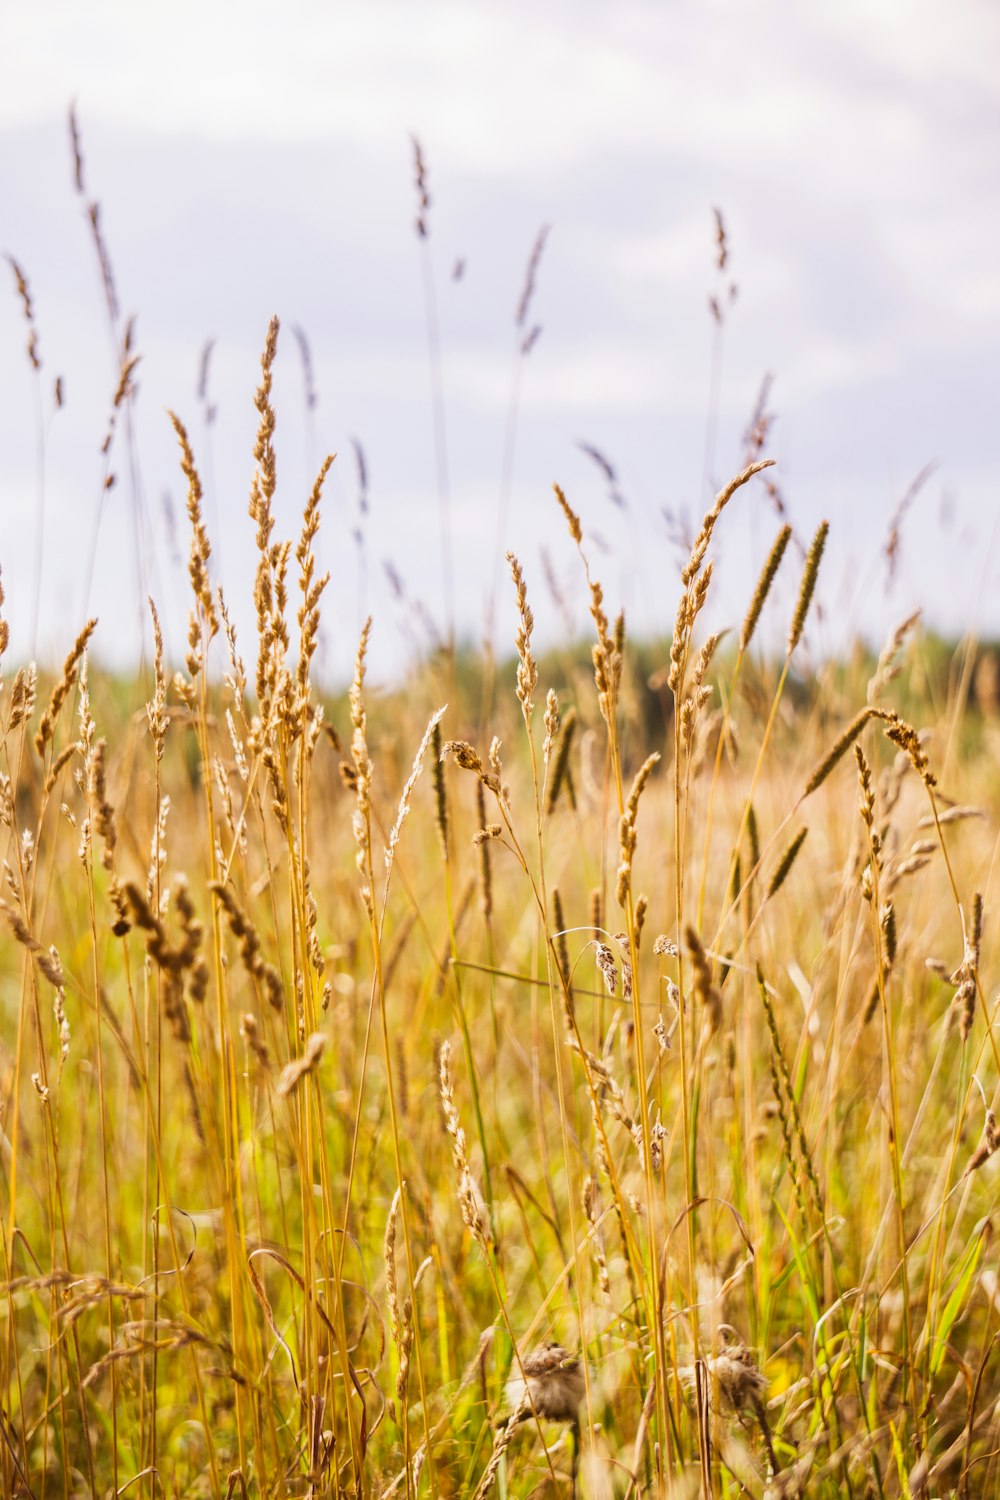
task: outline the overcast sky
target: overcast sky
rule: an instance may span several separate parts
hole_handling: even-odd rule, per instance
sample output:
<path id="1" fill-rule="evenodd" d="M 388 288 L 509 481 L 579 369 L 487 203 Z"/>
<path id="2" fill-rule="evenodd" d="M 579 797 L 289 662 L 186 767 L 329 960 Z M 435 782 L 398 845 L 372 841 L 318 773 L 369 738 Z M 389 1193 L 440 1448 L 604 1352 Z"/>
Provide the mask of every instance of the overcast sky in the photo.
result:
<path id="1" fill-rule="evenodd" d="M 812 629 L 817 647 L 862 631 L 873 639 L 917 604 L 945 630 L 1000 630 L 998 164 L 1000 160 L 1000 10 L 987 3 L 668 3 L 664 0 L 407 1 L 142 5 L 44 2 L 0 11 L 0 248 L 24 265 L 34 301 L 42 363 L 45 517 L 38 653 L 60 657 L 85 616 L 87 560 L 100 516 L 99 559 L 88 606 L 101 617 L 96 648 L 110 661 L 138 654 L 140 595 L 153 591 L 179 654 L 187 615 L 185 494 L 166 408 L 187 421 L 205 481 L 217 569 L 251 655 L 252 526 L 246 516 L 259 355 L 270 314 L 283 319 L 276 376 L 279 532 L 293 536 L 319 459 L 337 450 L 319 551 L 332 573 L 324 648 L 331 671 L 349 663 L 363 611 L 373 610 L 378 669 L 399 670 L 425 629 L 392 594 L 386 562 L 441 629 L 447 619 L 422 249 L 416 235 L 411 132 L 423 142 L 431 198 L 427 252 L 439 324 L 455 607 L 460 632 L 479 638 L 493 581 L 519 297 L 538 227 L 550 224 L 528 322 L 542 331 L 522 368 L 505 544 L 520 553 L 543 634 L 561 630 L 543 575 L 546 549 L 579 629 L 586 625 L 576 563 L 549 488 L 558 479 L 584 517 L 596 570 L 639 631 L 669 633 L 676 604 L 677 556 L 666 515 L 696 518 L 743 457 L 743 434 L 764 374 L 773 375 L 771 454 L 789 516 L 804 542 L 824 516 L 832 522 L 824 623 Z M 32 653 L 39 476 L 36 394 L 13 277 L 0 267 L 2 563 L 15 658 Z M 73 190 L 65 114 L 75 98 L 85 148 L 87 201 L 98 199 L 123 313 L 137 315 L 133 467 L 123 424 L 111 452 L 117 483 L 100 508 L 105 430 L 118 373 L 83 203 Z M 779 521 L 760 484 L 735 501 L 721 531 L 716 620 L 736 623 Z M 883 549 L 891 518 L 918 472 L 936 466 L 907 512 L 897 578 L 887 599 Z M 352 436 L 368 459 L 367 581 L 359 577 L 358 482 Z M 212 338 L 208 396 L 218 414 L 209 430 L 196 394 L 203 347 Z M 311 345 L 317 403 L 307 412 L 296 325 Z M 731 252 L 724 277 L 715 268 L 713 206 L 723 210 Z M 733 282 L 739 287 L 719 338 L 707 304 Z M 597 447 L 617 469 L 619 506 L 581 441 Z M 498 633 L 514 633 L 509 589 L 501 587 Z M 795 580 L 773 609 L 780 639 Z M 54 377 L 62 375 L 67 404 L 52 414 Z M 721 376 L 712 420 L 713 352 Z"/>

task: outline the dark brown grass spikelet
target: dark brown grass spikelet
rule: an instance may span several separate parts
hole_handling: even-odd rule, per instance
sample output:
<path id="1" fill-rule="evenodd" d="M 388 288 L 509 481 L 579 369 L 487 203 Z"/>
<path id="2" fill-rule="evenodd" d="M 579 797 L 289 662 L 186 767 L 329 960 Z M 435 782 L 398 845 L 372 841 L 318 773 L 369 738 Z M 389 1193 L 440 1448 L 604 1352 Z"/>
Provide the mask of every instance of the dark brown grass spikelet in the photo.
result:
<path id="1" fill-rule="evenodd" d="M 260 937 L 251 920 L 240 905 L 230 887 L 219 881 L 209 882 L 209 888 L 216 896 L 225 913 L 228 925 L 239 946 L 240 956 L 249 975 L 261 985 L 272 1008 L 280 1011 L 285 1001 L 280 976 L 274 966 L 264 961 L 260 953 L 261 943 Z"/>
<path id="2" fill-rule="evenodd" d="M 889 900 L 883 905 L 880 922 L 882 932 L 884 948 L 884 961 L 887 969 L 891 969 L 895 963 L 897 950 L 897 928 L 894 904 Z"/>
<path id="3" fill-rule="evenodd" d="M 880 927 L 882 938 L 881 965 L 881 973 L 875 978 L 862 1019 L 862 1026 L 866 1026 L 873 1018 L 880 1004 L 896 960 L 898 935 L 896 921 L 895 908 L 892 901 L 888 901 L 883 904 L 880 914 Z"/>
<path id="4" fill-rule="evenodd" d="M 33 957 L 39 971 L 55 991 L 54 1012 L 59 1031 L 60 1049 L 59 1076 L 68 1057 L 71 1037 L 65 1010 L 65 978 L 60 955 L 54 944 L 46 950 L 31 932 L 20 912 L 6 901 L 0 900 L 0 909 L 10 925 L 13 936 Z"/>
<path id="5" fill-rule="evenodd" d="M 439 720 L 433 727 L 431 743 L 432 755 L 432 774 L 434 794 L 436 828 L 443 857 L 448 858 L 448 839 L 449 823 L 447 797 L 443 762 L 441 725 Z M 485 806 L 481 810 L 480 828 L 485 826 Z M 482 801 L 481 783 L 478 794 L 480 803 Z"/>
<path id="6" fill-rule="evenodd" d="M 415 183 L 418 200 L 418 212 L 414 224 L 419 238 L 426 239 L 429 235 L 428 212 L 432 201 L 427 186 L 427 168 L 420 141 L 414 134 L 411 138 L 413 150 Z"/>
<path id="7" fill-rule="evenodd" d="M 791 526 L 786 524 L 778 533 L 757 582 L 753 596 L 741 629 L 739 644 L 742 651 L 747 649 L 755 631 L 763 608 L 792 534 Z"/>
<path id="8" fill-rule="evenodd" d="M 712 213 L 715 224 L 716 258 L 716 268 L 722 272 L 728 264 L 729 256 L 727 235 L 722 214 L 718 207 L 712 207 Z"/>
<path id="9" fill-rule="evenodd" d="M 704 1025 L 709 1036 L 718 1031 L 722 1020 L 722 1001 L 720 993 L 713 980 L 712 962 L 705 950 L 699 935 L 692 926 L 688 925 L 685 932 L 685 942 L 691 957 L 694 975 L 694 997 L 704 1008 Z"/>
<path id="10" fill-rule="evenodd" d="M 485 772 L 480 755 L 468 741 L 448 741 L 443 746 L 439 754 L 442 760 L 447 757 L 452 757 L 464 769 L 469 770 L 480 776 Z"/>
<path id="11" fill-rule="evenodd" d="M 886 737 L 906 754 L 915 770 L 929 791 L 937 785 L 936 778 L 932 772 L 917 730 L 895 712 L 875 709 L 874 714 L 884 722 Z"/>
<path id="12" fill-rule="evenodd" d="M 637 953 L 641 944 L 642 934 L 648 910 L 648 896 L 643 892 L 636 898 L 634 910 L 634 920 L 635 942 Z"/>
<path id="13" fill-rule="evenodd" d="M 479 817 L 481 830 L 489 836 L 478 839 L 480 906 L 484 918 L 487 923 L 491 921 L 493 913 L 493 893 L 491 857 L 489 844 L 495 828 L 499 833 L 499 825 L 487 825 L 484 784 L 480 779 L 476 784 L 477 816 Z"/>
<path id="14" fill-rule="evenodd" d="M 210 974 L 204 955 L 199 952 L 204 934 L 203 926 L 197 918 L 186 882 L 180 881 L 176 887 L 175 902 L 183 936 L 180 952 L 181 967 L 189 971 L 188 992 L 192 1000 L 200 1005 L 204 1002 L 209 984 Z"/>
<path id="15" fill-rule="evenodd" d="M 735 850 L 733 856 L 732 871 L 728 899 L 731 904 L 735 905 L 743 888 L 742 871 L 742 863 L 739 850 Z"/>
<path id="16" fill-rule="evenodd" d="M 84 161 L 80 134 L 76 112 L 75 100 L 69 107 L 68 116 L 68 123 L 74 172 L 73 179 L 76 192 L 81 195 L 85 193 L 84 170 Z"/>
<path id="17" fill-rule="evenodd" d="M 97 624 L 97 618 L 91 618 L 79 634 L 64 662 L 62 673 L 53 688 L 49 703 L 34 739 L 35 748 L 40 757 L 44 757 L 47 744 L 51 741 L 59 714 L 71 689 L 76 681 L 80 661 Z"/>
<path id="18" fill-rule="evenodd" d="M 20 912 L 11 904 L 4 900 L 0 899 L 0 909 L 8 923 L 16 941 L 33 953 L 37 953 L 41 948 L 40 944 L 30 931 Z"/>
<path id="19" fill-rule="evenodd" d="M 559 966 L 564 984 L 568 987 L 571 970 L 565 926 L 565 921 L 561 895 L 559 890 L 556 886 L 552 892 L 553 918 L 555 930 L 555 945 Z"/>
<path id="20" fill-rule="evenodd" d="M 752 803 L 750 803 L 747 816 L 747 835 L 749 846 L 751 870 L 759 868 L 760 858 L 759 828 L 755 809 Z"/>
<path id="21" fill-rule="evenodd" d="M 981 892 L 975 891 L 973 898 L 973 906 L 971 928 L 969 939 L 970 957 L 969 962 L 978 971 L 983 927 L 983 898 Z"/>
<path id="22" fill-rule="evenodd" d="M 991 1109 L 987 1108 L 982 1138 L 970 1160 L 963 1175 L 967 1176 L 980 1168 L 996 1151 L 1000 1142 L 995 1115 Z"/>
<path id="23" fill-rule="evenodd" d="M 974 979 L 970 977 L 963 980 L 956 991 L 952 1001 L 953 1012 L 957 1013 L 959 1020 L 959 1030 L 963 1042 L 967 1041 L 971 1033 L 975 1018 L 976 998 L 976 984 Z"/>
<path id="24" fill-rule="evenodd" d="M 110 256 L 101 225 L 101 205 L 95 201 L 87 205 L 86 212 L 90 225 L 109 314 L 112 323 L 117 325 L 120 309 Z M 126 333 L 125 345 L 127 349 L 128 337 Z"/>
<path id="25" fill-rule="evenodd" d="M 820 525 L 814 537 L 807 555 L 798 597 L 787 637 L 787 653 L 790 657 L 801 639 L 814 591 L 829 529 L 829 523 L 824 520 Z"/>
<path id="26" fill-rule="evenodd" d="M 131 346 L 132 326 L 131 320 L 126 331 L 125 355 L 120 366 L 118 382 L 112 400 L 112 413 L 116 414 L 135 389 L 134 375 L 142 357 L 128 353 Z M 101 451 L 106 452 L 110 450 L 111 440 L 109 435 Z"/>
<path id="27" fill-rule="evenodd" d="M 276 1090 L 277 1098 L 285 1098 L 297 1089 L 303 1078 L 315 1070 L 326 1046 L 327 1038 L 324 1033 L 316 1032 L 307 1037 L 302 1055 L 286 1064 L 280 1075 Z"/>
<path id="28" fill-rule="evenodd" d="M 102 841 L 102 863 L 106 869 L 111 870 L 117 839 L 114 809 L 108 800 L 106 784 L 106 762 L 107 742 L 102 738 L 94 744 L 89 766 L 88 794 L 93 810 L 95 828 Z"/>
<path id="29" fill-rule="evenodd" d="M 266 1044 L 260 1034 L 259 1027 L 256 1016 L 248 1012 L 243 1015 L 240 1025 L 240 1034 L 256 1058 L 260 1067 L 266 1071 L 270 1069 L 270 1055 Z"/>
<path id="30" fill-rule="evenodd" d="M 183 938 L 179 945 L 171 944 L 159 916 L 152 910 L 143 891 L 132 882 L 126 882 L 123 888 L 123 898 L 131 921 L 144 933 L 147 953 L 163 975 L 161 1001 L 164 1013 L 178 1041 L 187 1045 L 191 1040 L 191 1030 L 183 992 L 185 974 L 195 967 L 198 946 L 202 935 L 200 925 L 195 920 L 184 883 L 181 879 L 177 885 L 175 901 L 181 920 Z"/>
<path id="31" fill-rule="evenodd" d="M 571 508 L 561 487 L 557 484 L 553 484 L 553 488 L 557 501 L 565 516 L 572 539 L 579 546 L 582 542 L 582 529 L 579 517 Z"/>
<path id="32" fill-rule="evenodd" d="M 586 1380 L 581 1360 L 556 1342 L 549 1342 L 522 1358 L 507 1384 L 507 1399 L 515 1422 L 527 1419 L 534 1412 L 538 1417 L 557 1422 L 575 1422 L 586 1393 Z"/>
<path id="33" fill-rule="evenodd" d="M 108 423 L 100 451 L 105 457 L 111 453 L 120 413 L 127 401 L 134 393 L 136 388 L 134 378 L 137 367 L 141 361 L 139 356 L 131 353 L 131 341 L 133 324 L 131 320 L 126 329 L 124 344 L 120 362 L 118 380 L 112 400 Z M 104 486 L 107 491 L 113 488 L 116 482 L 116 475 L 109 470 L 105 476 Z"/>
<path id="34" fill-rule="evenodd" d="M 46 795 L 52 791 L 62 771 L 75 754 L 80 750 L 79 742 L 72 742 L 63 749 L 53 760 L 46 775 L 44 783 L 44 791 Z"/>
<path id="35" fill-rule="evenodd" d="M 767 890 L 767 899 L 773 897 L 784 883 L 789 874 L 808 833 L 808 828 L 803 826 L 798 831 L 786 848 L 773 874 Z"/>
<path id="36" fill-rule="evenodd" d="M 811 773 L 802 797 L 807 797 L 820 786 L 857 738 L 875 711 L 869 706 L 859 712 L 835 741 L 826 754 Z"/>
<path id="37" fill-rule="evenodd" d="M 862 1017 L 862 1026 L 866 1027 L 873 1019 L 879 1007 L 881 999 L 881 991 L 879 981 L 876 976 L 869 994 Z"/>
<path id="38" fill-rule="evenodd" d="M 455 759 L 459 766 L 476 774 L 486 789 L 499 796 L 502 792 L 501 778 L 492 765 L 489 770 L 484 765 L 478 753 L 468 741 L 448 741 L 442 746 L 440 754 L 442 760 L 449 757 Z"/>
<path id="39" fill-rule="evenodd" d="M 981 893 L 975 892 L 973 898 L 971 918 L 965 927 L 965 946 L 962 964 L 950 977 L 950 983 L 958 986 L 952 1002 L 952 1013 L 958 1013 L 960 1032 L 963 1042 L 968 1039 L 974 1022 L 978 985 L 978 976 L 983 918 L 983 903 Z"/>
<path id="40" fill-rule="evenodd" d="M 31 294 L 24 272 L 13 256 L 8 254 L 4 257 L 8 262 L 14 276 L 17 294 L 21 302 L 25 320 L 28 326 L 27 352 L 30 364 L 35 371 L 41 370 L 41 361 L 38 350 L 38 337 Z"/>

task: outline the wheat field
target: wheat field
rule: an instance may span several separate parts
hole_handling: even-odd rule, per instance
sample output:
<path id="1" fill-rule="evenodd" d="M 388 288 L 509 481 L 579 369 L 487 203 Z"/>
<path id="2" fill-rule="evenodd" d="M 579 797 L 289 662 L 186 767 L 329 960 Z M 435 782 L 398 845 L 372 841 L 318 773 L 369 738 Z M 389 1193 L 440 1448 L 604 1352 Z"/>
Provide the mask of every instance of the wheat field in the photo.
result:
<path id="1" fill-rule="evenodd" d="M 599 1496 L 935 1496 L 997 1493 L 1000 1431 L 995 1348 L 1000 1326 L 993 1232 L 997 1088 L 995 905 L 1000 717 L 996 657 L 971 638 L 947 649 L 907 619 L 881 650 L 825 661 L 807 648 L 828 527 L 801 542 L 783 522 L 751 598 L 725 602 L 726 635 L 702 628 L 728 512 L 771 482 L 763 435 L 709 511 L 668 589 L 663 646 L 630 640 L 627 620 L 605 593 L 571 496 L 552 491 L 591 611 L 592 641 L 535 654 L 531 597 L 543 586 L 511 553 L 499 610 L 513 654 L 430 653 L 405 690 L 367 690 L 365 625 L 349 692 L 332 697 L 312 680 L 321 610 L 336 610 L 314 560 L 330 458 L 321 467 L 296 537 L 275 535 L 275 319 L 262 353 L 249 522 L 256 534 L 256 639 L 242 648 L 214 574 L 198 461 L 181 418 L 173 418 L 187 494 L 190 604 L 184 661 L 167 661 L 153 599 L 140 678 L 117 680 L 89 659 L 94 621 L 74 621 L 61 674 L 40 673 L 26 661 L 27 622 L 3 619 L 0 1219 L 2 1256 L 2 1493 L 29 1496 Z M 135 355 L 124 338 L 116 410 L 127 403 Z M 777 576 L 794 579 L 787 620 L 771 591 Z"/>

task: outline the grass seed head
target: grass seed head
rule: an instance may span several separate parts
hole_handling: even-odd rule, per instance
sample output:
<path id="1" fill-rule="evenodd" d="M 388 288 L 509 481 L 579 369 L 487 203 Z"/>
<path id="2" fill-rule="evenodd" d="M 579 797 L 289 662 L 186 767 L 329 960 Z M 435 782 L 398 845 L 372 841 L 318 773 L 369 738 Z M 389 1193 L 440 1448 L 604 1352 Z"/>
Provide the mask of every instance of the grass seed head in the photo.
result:
<path id="1" fill-rule="evenodd" d="M 829 530 L 829 523 L 823 520 L 816 532 L 807 555 L 799 592 L 788 634 L 786 648 L 788 657 L 792 654 L 801 639 L 811 601 L 814 593 L 820 566 Z"/>
<path id="2" fill-rule="evenodd" d="M 586 1394 L 586 1379 L 581 1360 L 558 1343 L 550 1342 L 523 1357 L 515 1367 L 516 1372 L 507 1383 L 507 1399 L 514 1421 L 524 1420 L 533 1413 L 547 1420 L 558 1422 L 576 1422 Z"/>
<path id="3" fill-rule="evenodd" d="M 755 632 L 763 608 L 772 586 L 792 533 L 791 527 L 786 524 L 778 533 L 757 582 L 753 596 L 741 629 L 739 643 L 741 652 L 747 650 Z"/>

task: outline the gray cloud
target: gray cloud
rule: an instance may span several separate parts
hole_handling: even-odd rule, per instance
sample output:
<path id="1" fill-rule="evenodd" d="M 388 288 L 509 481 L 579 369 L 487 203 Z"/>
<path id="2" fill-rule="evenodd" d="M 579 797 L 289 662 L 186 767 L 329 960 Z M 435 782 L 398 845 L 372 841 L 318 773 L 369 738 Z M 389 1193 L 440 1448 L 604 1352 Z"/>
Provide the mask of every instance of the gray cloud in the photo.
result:
<path id="1" fill-rule="evenodd" d="M 322 544 L 334 581 L 328 649 L 334 667 L 349 662 L 362 605 L 377 611 L 376 660 L 385 671 L 399 663 L 404 634 L 381 564 L 387 558 L 441 616 L 438 516 L 423 300 L 407 130 L 419 130 L 428 152 L 461 627 L 476 636 L 490 586 L 517 303 L 527 254 L 540 222 L 552 222 L 534 308 L 544 333 L 525 365 L 507 538 L 537 581 L 540 546 L 568 555 L 549 483 L 561 479 L 612 550 L 599 563 L 644 629 L 670 630 L 674 568 L 661 509 L 703 509 L 713 273 L 711 206 L 725 210 L 739 295 L 725 327 L 718 423 L 708 479 L 723 479 L 740 459 L 740 437 L 763 372 L 772 370 L 783 489 L 801 533 L 831 516 L 830 585 L 880 548 L 893 506 L 928 459 L 940 467 L 912 514 L 897 597 L 882 601 L 879 572 L 827 629 L 878 631 L 918 597 L 947 629 L 969 624 L 973 590 L 941 591 L 942 573 L 967 565 L 971 535 L 984 550 L 997 513 L 998 446 L 991 406 L 1000 352 L 1000 287 L 995 274 L 995 179 L 1000 113 L 987 61 L 999 24 L 986 6 L 962 5 L 946 23 L 930 5 L 793 12 L 779 5 L 710 4 L 688 13 L 654 4 L 493 7 L 436 3 L 419 8 L 383 3 L 346 13 L 326 6 L 179 8 L 168 24 L 126 7 L 56 5 L 6 18 L 5 56 L 16 59 L 0 104 L 2 243 L 25 264 L 35 296 L 46 382 L 62 372 L 69 400 L 47 436 L 43 647 L 57 655 L 79 624 L 81 562 L 93 534 L 102 470 L 98 450 L 116 377 L 89 238 L 70 184 L 64 112 L 79 96 L 91 193 L 100 198 L 124 308 L 139 314 L 138 491 L 119 446 L 119 484 L 106 499 L 94 603 L 101 615 L 100 650 L 121 661 L 135 653 L 139 613 L 130 512 L 140 504 L 151 547 L 141 586 L 158 589 L 178 637 L 186 607 L 184 571 L 172 563 L 162 499 L 167 492 L 182 523 L 181 482 L 165 406 L 188 419 L 205 474 L 220 570 L 248 642 L 252 531 L 244 515 L 254 418 L 251 400 L 266 320 L 276 310 L 285 323 L 277 375 L 280 527 L 291 533 L 321 453 L 339 450 Z M 18 304 L 0 296 L 0 357 L 7 396 L 0 418 L 8 517 L 0 553 L 15 627 L 33 611 L 35 417 Z M 719 606 L 735 618 L 774 523 L 759 492 L 727 520 Z M 352 433 L 363 440 L 372 476 L 368 579 L 358 580 Z M 630 510 L 619 515 L 577 442 L 595 443 L 617 466 Z M 211 336 L 215 428 L 203 431 L 194 397 L 201 349 Z M 292 323 L 309 334 L 320 404 L 307 422 Z M 978 623 L 1000 626 L 994 579 Z M 540 627 L 552 630 L 555 616 L 536 582 Z M 942 494 L 954 499 L 951 528 L 940 529 Z"/>

